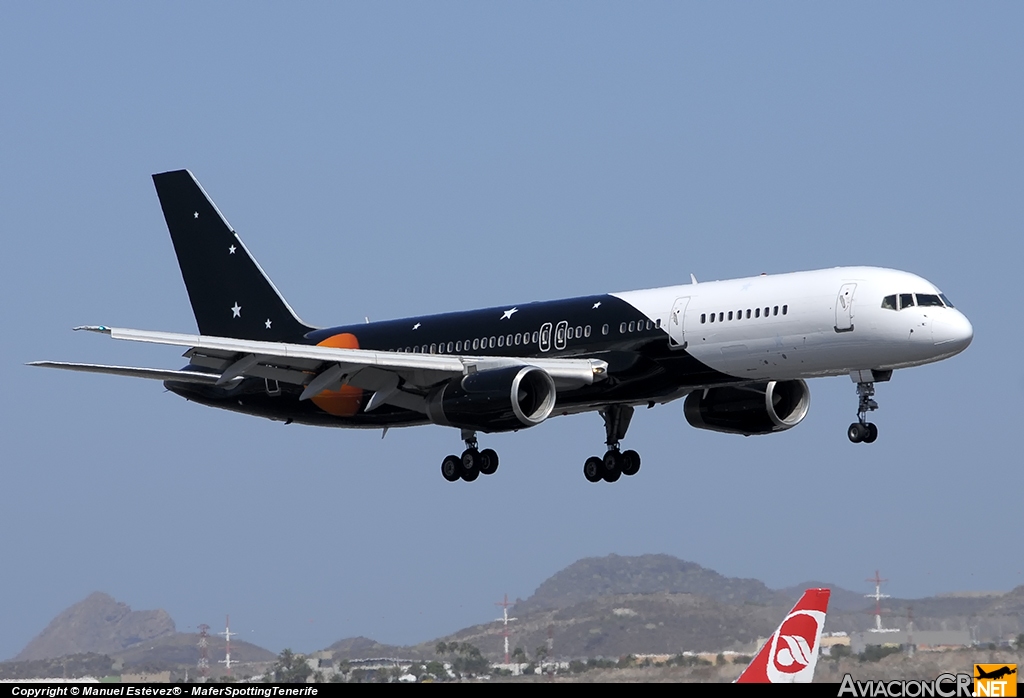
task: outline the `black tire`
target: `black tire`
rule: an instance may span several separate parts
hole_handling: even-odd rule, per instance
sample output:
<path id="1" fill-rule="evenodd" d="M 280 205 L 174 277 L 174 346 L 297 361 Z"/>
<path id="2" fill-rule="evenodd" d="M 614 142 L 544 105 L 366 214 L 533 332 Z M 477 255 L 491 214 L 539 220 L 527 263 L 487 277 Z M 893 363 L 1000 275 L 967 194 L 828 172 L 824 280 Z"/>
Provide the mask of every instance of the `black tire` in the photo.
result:
<path id="1" fill-rule="evenodd" d="M 621 470 L 623 475 L 630 476 L 634 475 L 639 471 L 641 463 L 640 455 L 634 450 L 628 450 L 622 453 L 622 465 Z"/>
<path id="2" fill-rule="evenodd" d="M 878 430 L 876 425 L 872 423 L 867 423 L 867 432 L 863 439 L 863 443 L 873 443 L 877 439 L 878 435 Z"/>
<path id="3" fill-rule="evenodd" d="M 853 443 L 859 443 L 863 441 L 867 433 L 866 428 L 859 423 L 852 423 L 848 429 L 848 438 Z"/>
<path id="4" fill-rule="evenodd" d="M 603 479 L 602 475 L 604 468 L 602 459 L 597 457 L 591 457 L 586 460 L 583 469 L 585 478 L 590 482 L 594 483 L 599 482 Z"/>
<path id="5" fill-rule="evenodd" d="M 480 473 L 480 464 L 481 460 L 480 453 L 475 449 L 468 449 L 463 452 L 461 459 L 461 476 L 464 481 L 471 482 L 477 479 Z"/>
<path id="6" fill-rule="evenodd" d="M 457 456 L 453 455 L 449 455 L 442 461 L 441 470 L 442 475 L 447 481 L 452 482 L 459 480 L 461 478 L 462 466 L 461 459 Z"/>
<path id="7" fill-rule="evenodd" d="M 486 475 L 491 475 L 495 473 L 498 467 L 499 460 L 498 455 L 493 449 L 485 449 L 479 453 L 479 460 L 480 464 L 479 469 L 481 474 Z"/>
<path id="8" fill-rule="evenodd" d="M 614 482 L 618 480 L 622 474 L 623 456 L 617 451 L 613 450 L 609 450 L 605 455 L 602 461 L 603 468 L 602 477 L 607 482 Z"/>

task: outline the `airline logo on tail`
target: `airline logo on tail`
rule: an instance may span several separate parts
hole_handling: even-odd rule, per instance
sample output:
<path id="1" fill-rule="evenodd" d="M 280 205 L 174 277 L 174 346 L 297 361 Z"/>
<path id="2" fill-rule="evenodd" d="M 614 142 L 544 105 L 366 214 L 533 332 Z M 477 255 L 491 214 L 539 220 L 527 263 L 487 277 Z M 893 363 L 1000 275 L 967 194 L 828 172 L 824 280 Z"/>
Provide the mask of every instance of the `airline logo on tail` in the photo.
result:
<path id="1" fill-rule="evenodd" d="M 827 589 L 808 589 L 741 675 L 737 682 L 763 682 L 779 683 L 808 682 L 812 680 L 817 660 L 819 643 L 831 591 Z"/>

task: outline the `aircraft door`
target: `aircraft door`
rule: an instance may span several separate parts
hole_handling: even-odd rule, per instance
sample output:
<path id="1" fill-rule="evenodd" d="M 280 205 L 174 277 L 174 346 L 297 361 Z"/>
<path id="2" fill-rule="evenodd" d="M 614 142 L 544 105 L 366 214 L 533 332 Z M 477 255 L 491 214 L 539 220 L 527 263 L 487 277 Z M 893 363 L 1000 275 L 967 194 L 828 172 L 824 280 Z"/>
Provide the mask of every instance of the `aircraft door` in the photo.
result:
<path id="1" fill-rule="evenodd" d="M 835 311 L 835 332 L 849 332 L 854 330 L 853 317 L 853 308 L 854 294 L 857 283 L 842 284 L 837 297 Z"/>
<path id="2" fill-rule="evenodd" d="M 670 346 L 677 348 L 686 348 L 685 329 L 685 316 L 690 297 L 680 297 L 675 300 L 669 319 L 669 323 Z"/>
<path id="3" fill-rule="evenodd" d="M 539 350 L 542 352 L 550 351 L 551 347 L 552 331 L 552 323 L 548 322 L 541 326 L 539 334 Z"/>
<path id="4" fill-rule="evenodd" d="M 568 321 L 564 320 L 558 323 L 555 328 L 554 341 L 556 350 L 564 350 L 566 347 Z"/>

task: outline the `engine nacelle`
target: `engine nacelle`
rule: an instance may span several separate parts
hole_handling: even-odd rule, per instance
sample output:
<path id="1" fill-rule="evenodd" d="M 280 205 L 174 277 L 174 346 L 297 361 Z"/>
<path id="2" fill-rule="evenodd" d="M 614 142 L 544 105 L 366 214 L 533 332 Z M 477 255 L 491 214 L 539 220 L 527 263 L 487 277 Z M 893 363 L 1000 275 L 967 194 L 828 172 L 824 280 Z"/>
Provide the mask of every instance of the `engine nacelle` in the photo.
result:
<path id="1" fill-rule="evenodd" d="M 748 435 L 766 434 L 790 429 L 800 423 L 808 413 L 810 396 L 808 385 L 802 380 L 774 381 L 741 387 L 725 387 L 694 391 L 688 395 L 684 403 L 684 415 L 689 424 L 694 427 L 728 433 Z"/>
<path id="2" fill-rule="evenodd" d="M 432 392 L 427 398 L 427 414 L 430 421 L 436 424 L 486 432 L 502 432 L 534 426 L 542 422 L 551 414 L 556 402 L 556 388 L 553 380 L 547 372 L 534 366 L 511 366 L 511 367 L 480 371 L 452 380 Z"/>

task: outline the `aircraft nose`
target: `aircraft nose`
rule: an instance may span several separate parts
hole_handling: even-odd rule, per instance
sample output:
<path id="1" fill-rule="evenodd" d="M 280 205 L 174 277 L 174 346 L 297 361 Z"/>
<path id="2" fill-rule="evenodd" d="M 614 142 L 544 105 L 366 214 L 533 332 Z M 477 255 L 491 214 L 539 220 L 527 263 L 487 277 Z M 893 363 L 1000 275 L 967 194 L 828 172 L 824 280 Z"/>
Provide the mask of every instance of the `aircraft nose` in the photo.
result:
<path id="1" fill-rule="evenodd" d="M 959 311 L 952 309 L 948 309 L 932 322 L 933 342 L 937 347 L 941 347 L 945 350 L 962 351 L 969 346 L 973 338 L 973 328 L 969 320 Z"/>

